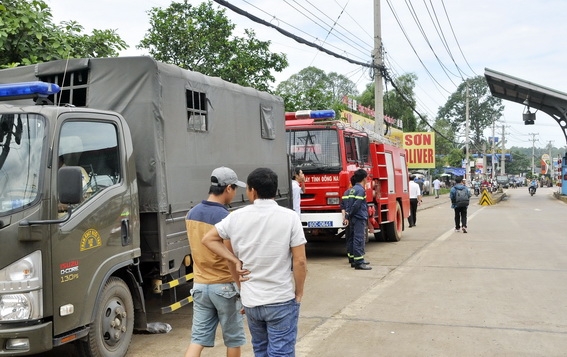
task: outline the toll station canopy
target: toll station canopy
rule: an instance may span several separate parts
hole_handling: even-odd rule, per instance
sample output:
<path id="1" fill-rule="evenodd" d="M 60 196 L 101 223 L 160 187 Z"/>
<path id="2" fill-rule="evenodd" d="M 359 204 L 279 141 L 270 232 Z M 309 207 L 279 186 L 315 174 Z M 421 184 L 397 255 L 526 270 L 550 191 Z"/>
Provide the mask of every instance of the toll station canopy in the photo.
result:
<path id="1" fill-rule="evenodd" d="M 528 112 L 524 117 L 525 124 L 533 124 L 533 119 L 535 119 L 535 113 L 530 113 L 530 109 L 538 110 L 549 114 L 559 125 L 567 142 L 567 94 L 511 76 L 486 68 L 485 69 L 485 77 L 491 92 L 493 96 L 524 105 Z M 530 123 L 526 118 L 532 118 Z"/>

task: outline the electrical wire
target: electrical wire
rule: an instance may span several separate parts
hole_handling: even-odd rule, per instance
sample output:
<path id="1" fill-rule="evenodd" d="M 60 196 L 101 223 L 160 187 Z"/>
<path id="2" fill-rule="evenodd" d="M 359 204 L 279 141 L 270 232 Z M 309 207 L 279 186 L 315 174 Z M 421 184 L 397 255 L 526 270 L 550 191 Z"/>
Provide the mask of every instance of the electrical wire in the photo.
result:
<path id="1" fill-rule="evenodd" d="M 458 77 L 449 70 L 447 66 L 445 66 L 433 48 L 429 39 L 422 25 L 412 4 L 406 0 L 405 1 L 406 5 L 409 11 L 425 41 L 443 71 L 451 82 L 456 87 L 458 86 L 453 80 L 449 74 L 453 76 Z"/>
<path id="2" fill-rule="evenodd" d="M 462 81 L 464 81 L 464 77 L 468 77 L 456 62 L 444 33 L 440 22 L 434 7 L 432 0 L 428 0 L 431 6 L 431 12 L 427 5 L 426 0 L 423 0 L 424 6 L 426 7 L 428 14 L 437 33 L 437 34 L 454 65 L 457 70 Z M 433 16 L 431 15 L 433 11 Z"/>
<path id="3" fill-rule="evenodd" d="M 442 89 L 448 94 L 451 94 L 451 92 L 442 86 L 429 70 L 417 52 L 407 33 L 390 1 L 391 0 L 386 0 L 389 7 L 404 36 L 408 42 L 414 53 L 430 78 Z"/>
<path id="4" fill-rule="evenodd" d="M 305 35 L 314 38 L 315 40 L 319 40 L 310 34 L 271 14 L 267 12 L 246 0 L 241 0 L 259 11 L 269 16 L 272 20 L 276 20 Z M 225 3 L 231 5 L 226 7 L 246 17 L 247 17 L 253 21 L 275 29 L 279 32 L 285 35 L 282 31 L 286 31 L 288 33 L 286 30 L 278 31 L 279 26 L 274 25 L 251 14 L 248 15 L 255 17 L 264 22 L 258 22 L 246 15 L 232 9 L 231 7 L 236 8 L 245 13 L 248 14 L 248 13 L 241 9 L 224 1 L 219 2 L 215 1 L 221 5 Z M 343 48 L 340 48 L 332 44 L 327 44 L 327 46 L 331 47 L 340 52 L 345 52 Z M 354 57 L 362 61 L 366 59 L 355 55 L 351 55 Z M 302 43 L 302 42 L 296 40 L 297 42 Z M 288 36 L 285 37 L 294 38 L 289 36 Z"/>
<path id="5" fill-rule="evenodd" d="M 465 56 L 460 45 L 455 33 L 451 22 L 444 3 L 444 0 L 441 0 L 442 5 L 452 33 L 460 52 L 467 65 L 471 70 L 475 76 L 479 76 L 478 75 L 470 65 Z"/>

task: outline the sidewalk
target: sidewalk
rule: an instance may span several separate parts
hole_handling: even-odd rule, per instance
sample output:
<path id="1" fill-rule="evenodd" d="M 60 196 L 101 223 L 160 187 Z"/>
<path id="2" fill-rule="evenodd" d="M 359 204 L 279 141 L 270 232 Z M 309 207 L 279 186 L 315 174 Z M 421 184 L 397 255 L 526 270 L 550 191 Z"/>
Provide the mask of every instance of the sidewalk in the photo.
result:
<path id="1" fill-rule="evenodd" d="M 447 194 L 442 194 L 436 199 L 434 194 L 426 195 L 422 196 L 422 202 L 420 206 L 418 206 L 418 210 L 428 209 L 429 208 L 440 205 L 445 205 L 450 208 L 451 203 L 450 202 L 449 193 L 445 193 Z"/>

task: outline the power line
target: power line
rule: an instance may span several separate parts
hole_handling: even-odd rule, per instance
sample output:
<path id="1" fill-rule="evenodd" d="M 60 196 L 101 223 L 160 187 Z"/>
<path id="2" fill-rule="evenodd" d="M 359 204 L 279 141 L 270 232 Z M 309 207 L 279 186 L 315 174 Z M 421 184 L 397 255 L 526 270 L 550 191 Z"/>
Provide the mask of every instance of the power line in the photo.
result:
<path id="1" fill-rule="evenodd" d="M 468 62 L 463 52 L 455 33 L 451 22 L 448 14 L 443 0 L 441 0 L 442 5 L 452 33 L 456 43 L 457 43 L 457 45 L 461 54 L 467 65 L 471 70 L 476 77 L 477 75 L 475 71 L 474 71 Z"/>
<path id="2" fill-rule="evenodd" d="M 428 0 L 431 6 L 431 10 L 433 13 L 433 17 L 425 1 L 427 1 L 423 0 L 425 6 L 435 29 L 443 45 L 452 61 L 460 75 L 461 80 L 464 81 L 463 75 L 468 76 L 464 72 L 456 62 L 444 33 L 440 22 L 434 7 L 432 0 Z"/>
<path id="3" fill-rule="evenodd" d="M 425 41 L 428 46 L 439 64 L 444 73 L 446 74 L 448 79 L 457 87 L 457 85 L 452 79 L 449 75 L 449 73 L 457 78 L 458 76 L 451 72 L 443 63 L 433 48 L 429 39 L 414 9 L 412 3 L 405 0 L 406 5 L 409 11 Z"/>
<path id="4" fill-rule="evenodd" d="M 395 10 L 392 5 L 391 6 L 390 0 L 387 0 L 387 3 L 393 15 L 401 30 L 413 51 L 422 65 L 426 72 L 433 81 L 441 88 L 447 93 L 450 94 L 451 92 L 444 88 L 439 82 L 432 74 L 424 63 L 423 61 L 417 52 L 407 33 L 400 20 Z"/>
<path id="5" fill-rule="evenodd" d="M 286 36 L 293 39 L 297 42 L 310 46 L 337 58 L 342 59 L 354 64 L 360 65 L 366 67 L 376 67 L 374 64 L 357 61 L 342 55 L 330 51 L 323 47 L 312 42 L 308 41 L 285 30 L 268 22 L 253 15 L 237 7 L 224 0 L 212 0 L 220 5 L 224 6 L 239 14 L 248 18 L 253 21 L 272 28 L 276 30 Z"/>

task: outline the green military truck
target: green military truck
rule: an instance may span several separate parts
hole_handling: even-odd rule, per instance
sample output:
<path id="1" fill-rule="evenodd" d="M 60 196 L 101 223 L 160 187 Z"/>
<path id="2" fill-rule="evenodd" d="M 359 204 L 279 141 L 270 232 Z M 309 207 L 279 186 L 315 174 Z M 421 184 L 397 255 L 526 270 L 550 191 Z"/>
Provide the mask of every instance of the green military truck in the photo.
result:
<path id="1" fill-rule="evenodd" d="M 230 166 L 243 179 L 258 166 L 274 168 L 280 179 L 279 204 L 289 205 L 289 166 L 286 154 L 283 101 L 279 97 L 155 61 L 149 57 L 62 60 L 0 71 L 0 289 L 0 355 L 34 355 L 69 342 L 77 343 L 83 356 L 125 356 L 134 331 L 147 329 L 146 304 L 148 296 L 191 279 L 191 262 L 184 218 L 189 209 L 206 197 L 210 183 L 210 174 L 216 166 Z M 190 295 L 164 307 L 163 312 L 171 311 L 190 302 Z M 247 203 L 243 190 L 230 206 L 236 208 Z"/>

